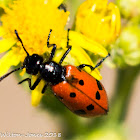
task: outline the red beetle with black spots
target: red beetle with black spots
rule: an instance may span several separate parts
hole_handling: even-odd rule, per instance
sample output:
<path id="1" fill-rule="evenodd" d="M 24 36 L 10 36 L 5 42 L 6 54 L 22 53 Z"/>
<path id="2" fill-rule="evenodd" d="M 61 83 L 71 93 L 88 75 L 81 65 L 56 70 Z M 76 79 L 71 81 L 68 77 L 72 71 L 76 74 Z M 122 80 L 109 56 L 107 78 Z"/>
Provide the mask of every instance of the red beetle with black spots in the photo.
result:
<path id="1" fill-rule="evenodd" d="M 92 65 L 83 64 L 77 67 L 70 65 L 62 66 L 61 64 L 65 58 L 72 48 L 73 47 L 69 45 L 69 30 L 68 28 L 67 45 L 67 50 L 64 54 L 59 63 L 52 61 L 52 59 L 54 56 L 56 48 L 56 44 L 50 44 L 49 41 L 50 35 L 52 30 L 50 30 L 50 32 L 48 36 L 47 45 L 49 47 L 53 46 L 53 48 L 50 55 L 49 60 L 45 62 L 43 61 L 43 57 L 37 54 L 29 55 L 29 54 L 25 48 L 22 41 L 19 36 L 16 30 L 15 29 L 15 33 L 18 39 L 21 43 L 27 55 L 22 66 L 21 67 L 14 70 L 1 77 L 0 80 L 1 81 L 9 75 L 14 72 L 22 69 L 25 68 L 27 73 L 33 75 L 39 75 L 37 79 L 34 83 L 35 84 L 31 85 L 31 79 L 27 78 L 18 83 L 20 84 L 26 81 L 28 81 L 30 89 L 34 90 L 41 80 L 44 80 L 46 83 L 43 88 L 42 91 L 42 95 L 46 90 L 48 85 L 50 85 L 51 86 L 55 96 L 63 103 L 64 103 L 66 107 L 74 113 L 81 116 L 86 117 L 91 117 L 104 114 L 107 114 L 108 110 L 108 104 L 107 95 L 105 90 L 103 86 L 99 81 L 83 70 L 81 70 L 85 67 L 90 67 L 92 71 L 93 70 L 99 66 L 110 54 L 109 54 L 104 58 L 94 67 L 90 66 Z"/>

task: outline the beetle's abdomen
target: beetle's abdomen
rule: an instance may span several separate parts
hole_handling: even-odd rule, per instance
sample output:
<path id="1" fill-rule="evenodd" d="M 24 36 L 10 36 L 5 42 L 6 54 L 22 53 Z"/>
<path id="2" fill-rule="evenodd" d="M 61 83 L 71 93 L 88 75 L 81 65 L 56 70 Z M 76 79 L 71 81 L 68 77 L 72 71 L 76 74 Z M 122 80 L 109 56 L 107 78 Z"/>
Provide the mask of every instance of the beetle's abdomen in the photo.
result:
<path id="1" fill-rule="evenodd" d="M 65 67 L 66 69 L 66 80 L 68 81 L 64 81 L 56 85 L 52 86 L 52 89 L 53 91 L 60 100 L 62 102 L 73 112 L 80 116 L 89 117 L 105 114 L 108 112 L 108 104 L 106 92 L 104 88 L 100 82 L 84 71 L 83 70 L 79 71 L 76 67 L 70 65 Z"/>

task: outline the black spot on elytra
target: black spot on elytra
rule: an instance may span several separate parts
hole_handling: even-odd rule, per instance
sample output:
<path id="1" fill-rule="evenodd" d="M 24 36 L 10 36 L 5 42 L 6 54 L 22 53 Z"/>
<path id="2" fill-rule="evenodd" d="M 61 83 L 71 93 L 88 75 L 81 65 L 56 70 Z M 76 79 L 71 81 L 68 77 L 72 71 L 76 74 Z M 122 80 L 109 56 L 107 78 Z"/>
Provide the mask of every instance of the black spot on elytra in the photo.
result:
<path id="1" fill-rule="evenodd" d="M 76 93 L 72 92 L 70 93 L 70 97 L 74 98 L 75 96 L 76 98 Z"/>
<path id="2" fill-rule="evenodd" d="M 98 90 L 102 90 L 103 89 L 101 83 L 97 80 L 96 80 L 98 88 L 100 89 Z"/>
<path id="3" fill-rule="evenodd" d="M 94 109 L 94 106 L 91 104 L 87 106 L 87 110 L 89 110 L 89 111 Z"/>
<path id="4" fill-rule="evenodd" d="M 83 86 L 84 85 L 84 81 L 82 79 L 81 81 L 80 79 L 79 84 Z"/>
<path id="5" fill-rule="evenodd" d="M 77 110 L 73 112 L 76 114 L 80 115 L 84 114 L 83 115 L 87 113 L 83 110 Z"/>
<path id="6" fill-rule="evenodd" d="M 99 100 L 100 100 L 100 94 L 97 90 L 96 95 L 96 99 Z"/>

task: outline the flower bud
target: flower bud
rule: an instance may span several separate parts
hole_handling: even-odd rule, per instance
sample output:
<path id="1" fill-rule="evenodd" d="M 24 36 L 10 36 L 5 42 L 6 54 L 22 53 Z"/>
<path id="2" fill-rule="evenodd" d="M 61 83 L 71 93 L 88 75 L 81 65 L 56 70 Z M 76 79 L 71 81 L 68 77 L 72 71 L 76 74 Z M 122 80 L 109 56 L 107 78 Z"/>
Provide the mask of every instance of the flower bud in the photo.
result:
<path id="1" fill-rule="evenodd" d="M 139 64 L 140 64 L 140 27 L 136 25 L 132 26 L 130 25 L 125 28 L 124 29 L 121 34 L 115 45 L 117 45 L 113 48 L 112 53 L 113 55 L 112 56 L 114 60 L 115 63 L 120 66 L 123 67 L 127 65 L 131 66 L 135 66 Z"/>
<path id="2" fill-rule="evenodd" d="M 78 10 L 76 18 L 76 30 L 80 32 L 88 37 L 93 40 L 98 42 L 105 46 L 115 41 L 118 36 L 120 32 L 120 15 L 118 7 L 114 4 L 112 3 L 106 4 L 109 2 L 106 0 L 86 0 L 85 2 L 81 4 Z"/>
<path id="3" fill-rule="evenodd" d="M 123 16 L 127 18 L 132 17 L 140 16 L 140 1 L 138 0 L 117 0 L 116 2 L 120 9 L 120 11 Z"/>

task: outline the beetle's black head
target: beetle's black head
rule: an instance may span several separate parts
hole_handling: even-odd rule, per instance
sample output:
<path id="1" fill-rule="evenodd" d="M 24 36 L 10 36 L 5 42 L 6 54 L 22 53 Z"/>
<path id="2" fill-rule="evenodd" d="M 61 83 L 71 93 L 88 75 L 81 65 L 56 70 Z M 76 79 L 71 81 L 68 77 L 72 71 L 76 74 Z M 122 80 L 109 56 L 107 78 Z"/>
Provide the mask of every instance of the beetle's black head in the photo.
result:
<path id="1" fill-rule="evenodd" d="M 27 74 L 28 73 L 29 74 L 36 75 L 39 71 L 41 63 L 42 65 L 43 59 L 43 58 L 37 54 L 33 54 L 33 55 L 30 56 L 30 55 L 26 57 L 24 61 L 23 66 L 25 66 Z"/>

